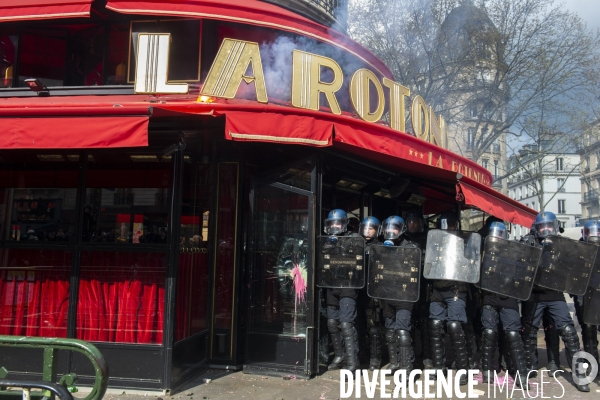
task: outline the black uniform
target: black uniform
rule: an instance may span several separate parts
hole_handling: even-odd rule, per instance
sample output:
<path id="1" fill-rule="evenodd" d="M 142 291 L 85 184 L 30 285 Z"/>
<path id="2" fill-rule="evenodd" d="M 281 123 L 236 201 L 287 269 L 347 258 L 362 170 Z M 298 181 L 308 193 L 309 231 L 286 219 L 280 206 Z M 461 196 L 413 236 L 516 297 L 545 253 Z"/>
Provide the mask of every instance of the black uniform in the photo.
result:
<path id="1" fill-rule="evenodd" d="M 359 367 L 358 357 L 359 349 L 358 335 L 354 324 L 357 314 L 356 302 L 358 295 L 358 289 L 326 289 L 327 315 L 327 325 L 334 350 L 335 358 L 327 369 L 332 370 L 340 368 L 345 360 L 347 369 L 353 371 Z M 348 232 L 341 236 L 362 237 L 352 232 Z"/>
<path id="2" fill-rule="evenodd" d="M 400 369 L 406 370 L 407 375 L 412 371 L 414 359 L 414 353 L 412 345 L 411 328 L 412 311 L 415 303 L 411 302 L 391 300 L 380 300 L 383 305 L 383 315 L 385 320 L 386 336 L 390 361 L 389 369 L 393 371 Z M 420 248 L 417 244 L 408 240 L 404 239 L 396 246 L 410 248 Z"/>
<path id="3" fill-rule="evenodd" d="M 537 347 L 537 333 L 543 316 L 544 310 L 548 311 L 550 315 L 554 320 L 556 327 L 565 345 L 569 367 L 573 369 L 572 363 L 573 355 L 580 350 L 580 345 L 576 330 L 563 294 L 554 290 L 547 289 L 534 285 L 530 298 L 522 304 L 522 319 L 523 331 L 522 335 L 527 363 L 528 369 L 534 369 L 535 351 Z M 542 242 L 532 235 L 528 235 L 521 239 L 521 243 L 542 247 Z M 579 391 L 589 391 L 589 386 L 585 385 L 576 385 Z"/>
<path id="4" fill-rule="evenodd" d="M 369 349 L 370 357 L 369 370 L 374 370 L 381 367 L 382 347 L 382 342 L 383 340 L 381 332 L 382 324 L 382 304 L 378 299 L 370 298 L 366 310 L 366 318 L 369 337 Z M 366 256 L 365 265 L 368 265 L 369 250 L 372 245 L 381 245 L 381 242 L 376 238 L 367 241 L 365 250 Z"/>

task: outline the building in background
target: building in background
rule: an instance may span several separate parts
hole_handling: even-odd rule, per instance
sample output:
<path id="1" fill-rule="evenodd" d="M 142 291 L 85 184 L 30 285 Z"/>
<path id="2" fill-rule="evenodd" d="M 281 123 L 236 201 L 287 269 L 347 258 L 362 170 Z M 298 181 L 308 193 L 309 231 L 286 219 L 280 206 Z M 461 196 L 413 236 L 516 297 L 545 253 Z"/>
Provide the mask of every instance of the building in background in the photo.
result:
<path id="1" fill-rule="evenodd" d="M 510 174 L 507 180 L 508 186 L 508 196 L 532 209 L 548 211 L 555 213 L 562 227 L 567 228 L 575 227 L 581 215 L 580 155 L 576 143 L 559 134 L 545 134 L 538 144 L 526 145 L 516 154 L 509 157 Z M 513 226 L 511 237 L 517 239 L 529 232 L 530 226 L 518 226 Z"/>
<path id="2" fill-rule="evenodd" d="M 580 201 L 582 214 L 577 224 L 582 227 L 587 221 L 600 219 L 600 208 L 599 204 L 600 194 L 600 142 L 597 135 L 591 134 L 586 136 L 585 141 L 585 146 L 577 152 L 581 158 L 581 174 L 580 178 L 581 184 L 581 197 Z M 591 130 L 597 132 L 600 126 L 600 122 L 597 122 Z"/>

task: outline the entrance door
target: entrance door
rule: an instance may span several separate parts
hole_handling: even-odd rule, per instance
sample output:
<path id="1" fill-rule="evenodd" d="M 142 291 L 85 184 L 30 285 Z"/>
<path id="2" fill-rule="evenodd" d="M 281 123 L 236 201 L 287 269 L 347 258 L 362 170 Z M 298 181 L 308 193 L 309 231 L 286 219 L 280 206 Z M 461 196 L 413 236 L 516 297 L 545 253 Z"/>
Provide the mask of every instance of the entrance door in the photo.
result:
<path id="1" fill-rule="evenodd" d="M 313 248 L 314 238 L 314 195 L 310 189 L 312 172 L 302 168 L 290 168 L 287 174 L 275 174 L 274 180 L 285 180 L 286 183 L 267 181 L 254 181 L 250 199 L 250 205 L 252 222 L 248 240 L 249 249 L 248 256 L 249 273 L 248 332 L 246 342 L 244 371 L 289 375 L 311 375 L 313 367 L 314 306 L 313 302 L 314 294 Z M 304 174 L 298 179 L 289 180 L 290 174 Z"/>

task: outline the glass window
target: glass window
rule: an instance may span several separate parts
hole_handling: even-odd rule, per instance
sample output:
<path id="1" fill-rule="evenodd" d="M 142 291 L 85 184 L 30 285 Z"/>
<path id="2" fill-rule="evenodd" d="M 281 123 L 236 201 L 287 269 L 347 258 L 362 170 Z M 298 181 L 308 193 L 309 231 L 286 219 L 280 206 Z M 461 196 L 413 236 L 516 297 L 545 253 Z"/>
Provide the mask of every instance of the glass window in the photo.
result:
<path id="1" fill-rule="evenodd" d="M 89 341 L 152 344 L 162 344 L 164 313 L 164 291 L 166 275 L 166 255 L 161 253 L 133 252 L 86 251 L 81 253 L 81 262 L 80 283 L 77 308 L 76 338 Z"/>
<path id="2" fill-rule="evenodd" d="M 489 163 L 488 159 L 484 159 L 483 158 L 482 163 L 483 168 L 487 169 L 488 167 L 488 163 Z"/>
<path id="3" fill-rule="evenodd" d="M 72 260 L 72 252 L 57 250 L 0 249 L 1 266 L 0 271 L 0 335 L 36 336 L 41 337 L 66 337 L 68 316 L 70 276 Z"/>
<path id="4" fill-rule="evenodd" d="M 0 32 L 0 88 L 7 88 L 12 87 L 16 58 L 18 47 L 18 35 L 2 34 Z"/>
<path id="5" fill-rule="evenodd" d="M 40 241 L 51 241 L 64 242 L 76 240 L 75 232 L 77 215 L 76 208 L 79 162 L 79 156 L 75 154 L 49 154 L 30 151 L 26 153 L 16 152 L 3 153 L 0 157 L 0 240 L 17 242 Z"/>
<path id="6" fill-rule="evenodd" d="M 207 315 L 208 308 L 209 260 L 209 253 L 210 249 L 208 245 L 209 233 L 210 206 L 213 192 L 211 164 L 196 164 L 192 165 L 186 163 L 184 169 L 184 177 L 179 258 L 175 331 L 175 342 L 201 332 L 208 328 Z"/>
<path id="7" fill-rule="evenodd" d="M 171 37 L 168 78 L 171 82 L 182 81 L 200 81 L 200 21 L 196 20 L 163 21 L 155 20 L 150 21 L 135 21 L 131 22 L 131 39 L 129 49 L 129 67 L 128 82 L 133 83 L 135 79 L 135 61 L 137 46 L 137 38 L 140 33 L 169 33 Z"/>
<path id="8" fill-rule="evenodd" d="M 566 209 L 565 205 L 566 201 L 564 200 L 558 200 L 558 212 L 559 214 L 563 214 L 566 213 Z"/>
<path id="9" fill-rule="evenodd" d="M 162 155 L 146 154 L 108 153 L 94 153 L 88 160 L 88 167 L 82 238 L 83 242 L 131 243 L 135 244 L 146 243 L 166 244 L 172 180 L 172 165 L 171 158 Z"/>
<path id="10" fill-rule="evenodd" d="M 557 158 L 556 161 L 556 170 L 558 171 L 562 171 L 563 169 L 563 158 Z"/>

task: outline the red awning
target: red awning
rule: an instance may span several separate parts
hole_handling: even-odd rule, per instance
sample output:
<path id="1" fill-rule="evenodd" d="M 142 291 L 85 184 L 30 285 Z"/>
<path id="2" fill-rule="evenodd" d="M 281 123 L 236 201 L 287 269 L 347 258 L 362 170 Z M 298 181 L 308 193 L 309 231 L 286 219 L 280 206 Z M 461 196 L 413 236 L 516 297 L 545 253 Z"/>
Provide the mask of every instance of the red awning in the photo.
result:
<path id="1" fill-rule="evenodd" d="M 2 0 L 0 3 L 0 22 L 29 20 L 62 18 L 85 17 L 90 17 L 91 4 L 93 0 Z"/>
<path id="2" fill-rule="evenodd" d="M 63 107 L 35 107 L 36 102 L 31 102 L 29 106 L 15 107 L 0 107 L 0 125 L 2 129 L 0 136 L 0 149 L 47 149 L 70 148 L 111 148 L 148 146 L 148 140 L 149 106 L 128 107 L 112 104 L 106 104 L 102 106 L 84 106 L 86 105 Z"/>
<path id="3" fill-rule="evenodd" d="M 333 46 L 339 47 L 361 59 L 375 71 L 393 80 L 393 75 L 388 67 L 371 52 L 340 32 L 317 23 L 296 13 L 279 6 L 264 1 L 256 0 L 233 1 L 229 0 L 188 0 L 184 1 L 162 0 L 147 0 L 143 1 L 123 0 L 108 0 L 106 8 L 119 13 L 185 17 L 192 18 L 202 18 L 234 22 L 259 26 L 291 32 L 322 41 Z"/>
<path id="4" fill-rule="evenodd" d="M 458 188 L 464 197 L 465 204 L 473 206 L 489 214 L 493 215 L 506 221 L 528 227 L 532 224 L 538 212 L 508 197 L 503 195 L 491 188 L 473 183 L 467 183 L 462 181 L 458 182 Z"/>

